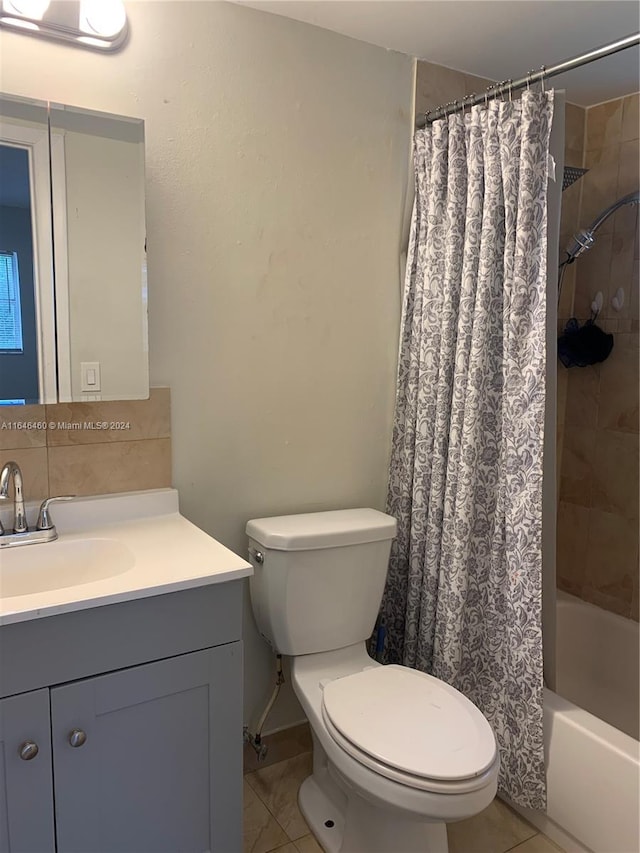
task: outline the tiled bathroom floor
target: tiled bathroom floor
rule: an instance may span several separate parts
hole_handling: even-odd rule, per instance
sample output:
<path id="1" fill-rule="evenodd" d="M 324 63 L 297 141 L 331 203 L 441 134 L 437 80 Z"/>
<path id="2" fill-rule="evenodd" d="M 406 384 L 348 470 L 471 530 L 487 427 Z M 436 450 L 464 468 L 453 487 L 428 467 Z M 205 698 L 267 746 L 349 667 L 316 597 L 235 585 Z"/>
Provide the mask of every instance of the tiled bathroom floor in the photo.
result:
<path id="1" fill-rule="evenodd" d="M 269 746 L 269 753 L 265 762 L 258 764 L 251 749 L 245 746 L 244 807 L 244 853 L 322 853 L 321 848 L 312 835 L 297 806 L 297 792 L 301 783 L 311 772 L 311 742 L 307 726 L 299 726 L 264 739 Z M 564 852 L 497 798 L 484 812 L 469 820 L 449 825 L 449 853 L 560 853 Z"/>

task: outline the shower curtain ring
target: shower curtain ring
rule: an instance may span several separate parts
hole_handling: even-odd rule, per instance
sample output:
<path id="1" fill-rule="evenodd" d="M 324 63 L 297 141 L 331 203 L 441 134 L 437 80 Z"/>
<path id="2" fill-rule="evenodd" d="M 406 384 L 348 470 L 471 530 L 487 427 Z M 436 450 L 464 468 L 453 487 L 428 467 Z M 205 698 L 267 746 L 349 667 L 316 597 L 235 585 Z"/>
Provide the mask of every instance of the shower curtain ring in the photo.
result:
<path id="1" fill-rule="evenodd" d="M 541 93 L 544 94 L 545 92 L 545 80 L 546 66 L 542 65 L 540 69 L 542 75 L 540 80 L 541 84 Z"/>
<path id="2" fill-rule="evenodd" d="M 514 80 L 510 79 L 507 82 L 508 86 L 509 100 L 510 104 L 512 101 L 512 87 L 513 81 Z"/>
<path id="3" fill-rule="evenodd" d="M 530 91 L 530 84 L 531 76 L 533 72 L 531 70 L 527 73 L 526 77 L 527 75 L 526 85 L 527 91 Z"/>

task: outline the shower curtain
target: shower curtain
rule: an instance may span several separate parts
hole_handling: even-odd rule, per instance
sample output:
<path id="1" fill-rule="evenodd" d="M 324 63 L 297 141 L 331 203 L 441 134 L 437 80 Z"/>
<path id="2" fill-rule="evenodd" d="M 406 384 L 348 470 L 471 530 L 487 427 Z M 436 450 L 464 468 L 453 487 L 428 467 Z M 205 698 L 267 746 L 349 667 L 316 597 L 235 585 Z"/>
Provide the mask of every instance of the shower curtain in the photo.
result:
<path id="1" fill-rule="evenodd" d="M 541 810 L 546 800 L 542 720 L 542 460 L 545 406 L 545 363 L 547 180 L 553 93 L 524 92 L 520 101 L 497 102 L 440 120 L 416 133 L 414 149 L 415 197 L 406 275 L 387 511 L 399 520 L 381 612 L 386 630 L 385 661 L 421 669 L 455 686 L 479 707 L 492 725 L 501 751 L 500 789 L 519 804 Z"/>

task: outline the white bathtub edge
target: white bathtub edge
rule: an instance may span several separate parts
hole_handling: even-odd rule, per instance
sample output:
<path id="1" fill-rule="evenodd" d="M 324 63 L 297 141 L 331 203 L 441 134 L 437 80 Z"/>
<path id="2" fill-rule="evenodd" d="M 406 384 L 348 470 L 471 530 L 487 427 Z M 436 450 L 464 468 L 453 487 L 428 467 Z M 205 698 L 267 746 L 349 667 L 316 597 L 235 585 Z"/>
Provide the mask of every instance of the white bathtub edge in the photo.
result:
<path id="1" fill-rule="evenodd" d="M 631 853 L 640 849 L 638 805 L 640 801 L 640 744 L 634 739 L 545 688 L 544 699 L 545 758 L 547 772 L 547 812 L 531 814 L 518 810 L 531 823 L 568 850 L 587 851 L 594 853 Z M 555 829 L 564 833 L 566 837 L 563 844 Z M 571 841 L 574 846 L 566 846 Z"/>

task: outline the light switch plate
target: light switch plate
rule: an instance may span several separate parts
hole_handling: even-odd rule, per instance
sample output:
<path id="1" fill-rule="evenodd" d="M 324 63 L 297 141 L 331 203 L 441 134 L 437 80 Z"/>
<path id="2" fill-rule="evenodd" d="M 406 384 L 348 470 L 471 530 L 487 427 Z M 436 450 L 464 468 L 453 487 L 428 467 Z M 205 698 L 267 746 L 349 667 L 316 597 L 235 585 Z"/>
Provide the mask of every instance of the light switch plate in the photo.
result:
<path id="1" fill-rule="evenodd" d="M 81 392 L 94 392 L 101 391 L 100 362 L 81 362 Z"/>

